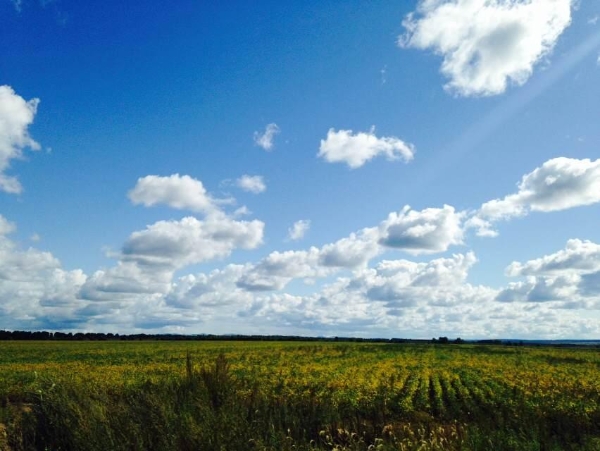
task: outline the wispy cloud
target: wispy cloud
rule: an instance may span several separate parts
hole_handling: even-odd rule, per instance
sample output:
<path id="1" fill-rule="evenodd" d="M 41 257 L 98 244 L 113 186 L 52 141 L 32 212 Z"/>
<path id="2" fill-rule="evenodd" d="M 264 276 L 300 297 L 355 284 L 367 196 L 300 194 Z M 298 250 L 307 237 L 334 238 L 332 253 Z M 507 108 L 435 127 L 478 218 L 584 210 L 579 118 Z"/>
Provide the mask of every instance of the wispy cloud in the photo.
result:
<path id="1" fill-rule="evenodd" d="M 22 0 L 9 0 L 13 5 L 16 11 L 20 12 L 22 9 Z"/>
<path id="2" fill-rule="evenodd" d="M 267 190 L 266 185 L 262 176 L 256 176 L 244 175 L 236 180 L 236 185 L 243 190 L 251 193 L 258 194 Z"/>
<path id="3" fill-rule="evenodd" d="M 381 82 L 382 85 L 386 83 L 387 81 L 387 65 L 386 65 L 380 70 Z"/>
<path id="4" fill-rule="evenodd" d="M 311 224 L 311 220 L 299 220 L 294 223 L 288 230 L 288 236 L 290 240 L 299 240 L 303 238 L 310 228 Z"/>
<path id="5" fill-rule="evenodd" d="M 276 135 L 280 133 L 280 128 L 275 123 L 271 123 L 266 126 L 266 128 L 263 134 L 257 131 L 254 132 L 254 141 L 256 145 L 262 148 L 267 151 L 271 151 L 274 146 L 274 139 Z"/>

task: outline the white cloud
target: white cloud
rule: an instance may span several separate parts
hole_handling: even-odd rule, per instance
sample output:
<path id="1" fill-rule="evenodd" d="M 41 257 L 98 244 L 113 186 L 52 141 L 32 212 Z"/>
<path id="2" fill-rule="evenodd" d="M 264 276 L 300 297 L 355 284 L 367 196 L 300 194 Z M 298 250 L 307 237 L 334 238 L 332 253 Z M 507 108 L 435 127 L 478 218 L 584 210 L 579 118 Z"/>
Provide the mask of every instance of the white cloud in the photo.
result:
<path id="1" fill-rule="evenodd" d="M 255 131 L 253 136 L 255 144 L 260 147 L 269 152 L 274 146 L 274 137 L 281 132 L 279 128 L 275 123 L 271 123 L 267 125 L 264 133 L 262 133 Z"/>
<path id="2" fill-rule="evenodd" d="M 186 175 L 173 174 L 169 176 L 164 176 L 150 175 L 139 178 L 135 187 L 128 194 L 129 199 L 135 204 L 142 204 L 145 206 L 152 206 L 162 204 L 166 205 L 172 208 L 189 210 L 199 212 L 209 213 L 218 210 L 218 204 L 226 203 L 230 203 L 232 199 L 227 199 L 221 200 L 212 198 L 207 192 L 201 181 Z"/>
<path id="3" fill-rule="evenodd" d="M 299 240 L 303 238 L 310 228 L 311 224 L 311 220 L 297 220 L 288 230 L 288 235 L 289 239 L 294 240 Z"/>
<path id="4" fill-rule="evenodd" d="M 250 291 L 263 291 L 282 290 L 292 279 L 304 279 L 305 281 L 329 276 L 345 269 L 356 269 L 366 265 L 370 260 L 381 252 L 381 248 L 377 243 L 376 229 L 365 229 L 357 234 L 352 233 L 347 237 L 326 245 L 320 248 L 312 247 L 305 251 L 299 251 L 273 252 L 256 264 L 248 266 L 244 274 L 237 282 L 237 286 Z"/>
<path id="5" fill-rule="evenodd" d="M 205 258 L 178 251 L 172 252 L 170 261 L 150 266 L 142 259 L 123 259 L 113 268 L 100 270 L 88 277 L 79 270 L 65 272 L 52 254 L 33 249 L 22 250 L 0 233 L 0 328 L 134 332 L 144 331 L 194 333 L 272 333 L 315 335 L 391 336 L 428 338 L 441 335 L 466 338 L 519 336 L 525 338 L 595 337 L 600 331 L 597 320 L 582 317 L 581 309 L 600 309 L 600 272 L 595 265 L 583 265 L 586 260 L 599 260 L 595 243 L 571 239 L 565 250 L 543 258 L 543 262 L 519 264 L 528 280 L 511 284 L 512 293 L 467 283 L 467 276 L 477 259 L 472 252 L 427 261 L 383 260 L 370 269 L 363 251 L 381 252 L 377 246 L 378 228 L 364 230 L 320 248 L 312 247 L 305 251 L 274 252 L 256 264 L 230 264 L 207 273 L 189 274 L 174 278 L 174 270 L 178 265 Z M 301 295 L 282 291 L 291 280 L 330 277 L 344 269 L 345 275 L 323 285 L 312 285 L 311 292 Z M 351 258 L 324 258 L 335 248 L 338 257 L 353 249 Z M 189 234 L 172 231 L 170 225 L 160 233 L 172 236 Z M 7 234 L 16 227 L 10 225 L 2 228 Z M 0 215 L 0 224 L 8 224 Z M 332 264 L 348 265 L 343 268 Z"/>
<path id="6" fill-rule="evenodd" d="M 66 324 L 74 320 L 73 309 L 82 305 L 76 298 L 76 293 L 87 278 L 81 270 L 67 271 L 61 268 L 60 262 L 52 254 L 32 248 L 22 249 L 6 236 L 17 228 L 0 216 L 0 328 L 14 328 L 34 329 L 39 328 L 54 329 L 59 323 Z"/>
<path id="7" fill-rule="evenodd" d="M 511 263 L 506 269 L 506 275 L 512 277 L 524 276 L 526 280 L 511 283 L 498 294 L 498 300 L 505 302 L 551 302 L 556 308 L 600 308 L 600 245 L 592 242 L 576 239 L 571 239 L 567 243 L 565 248 L 553 254 L 548 255 L 522 263 L 518 262 Z"/>
<path id="8" fill-rule="evenodd" d="M 596 25 L 598 21 L 599 17 L 600 16 L 596 15 L 588 19 L 587 23 L 591 25 Z"/>
<path id="9" fill-rule="evenodd" d="M 394 160 L 401 159 L 406 162 L 413 160 L 415 150 L 413 145 L 405 142 L 395 137 L 383 137 L 379 138 L 375 135 L 373 127 L 369 132 L 359 132 L 354 135 L 352 130 L 343 130 L 335 131 L 332 127 L 328 132 L 325 140 L 321 140 L 318 156 L 331 163 L 346 163 L 352 170 L 362 166 L 369 160 L 380 155 L 384 156 L 389 160 Z"/>
<path id="10" fill-rule="evenodd" d="M 384 85 L 387 81 L 387 65 L 383 65 L 385 66 L 380 70 L 381 80 L 381 84 Z"/>
<path id="11" fill-rule="evenodd" d="M 145 230 L 134 232 L 123 245 L 118 264 L 112 268 L 96 271 L 85 283 L 78 294 L 80 298 L 93 301 L 112 302 L 112 308 L 124 308 L 149 299 L 159 300 L 170 294 L 175 271 L 190 265 L 228 256 L 234 249 L 254 249 L 262 243 L 264 224 L 260 221 L 237 221 L 221 213 L 209 215 L 205 220 L 199 220 L 193 217 L 186 217 L 178 221 L 160 221 L 149 226 Z"/>
<path id="12" fill-rule="evenodd" d="M 4 85 L 0 87 L 0 190 L 10 193 L 17 194 L 22 193 L 22 187 L 17 178 L 4 174 L 10 165 L 11 160 L 22 158 L 23 149 L 28 148 L 35 150 L 40 150 L 40 145 L 29 136 L 28 127 L 33 123 L 37 110 L 39 99 L 34 99 L 27 101 L 15 93 L 11 87 Z"/>
<path id="13" fill-rule="evenodd" d="M 111 302 L 121 304 L 128 303 L 137 299 L 156 294 L 163 295 L 169 293 L 171 280 L 173 273 L 173 268 L 169 266 L 155 268 L 139 265 L 134 260 L 133 261 L 119 262 L 117 266 L 107 269 L 98 270 L 88 278 L 78 293 L 78 297 L 85 300 Z"/>
<path id="14" fill-rule="evenodd" d="M 495 199 L 484 203 L 478 211 L 466 223 L 466 228 L 476 228 L 479 236 L 494 236 L 498 233 L 492 228 L 494 222 L 526 215 L 531 211 L 550 212 L 588 205 L 600 202 L 600 159 L 593 161 L 586 159 L 576 159 L 561 157 L 547 161 L 540 167 L 528 174 L 524 175 L 518 186 L 518 191 L 501 199 Z"/>
<path id="15" fill-rule="evenodd" d="M 1 215 L 0 216 L 0 236 L 8 235 L 9 234 L 16 230 L 16 228 L 15 224 L 7 220 Z"/>
<path id="16" fill-rule="evenodd" d="M 237 217 L 244 216 L 252 214 L 252 213 L 248 208 L 247 206 L 242 206 L 233 211 L 232 216 L 233 217 Z"/>
<path id="17" fill-rule="evenodd" d="M 319 260 L 320 264 L 326 267 L 349 268 L 357 268 L 365 265 L 373 258 L 382 252 L 382 248 L 378 244 L 379 237 L 377 228 L 366 228 L 358 233 L 352 233 L 348 236 L 337 241 L 323 246 L 320 251 Z"/>
<path id="18" fill-rule="evenodd" d="M 402 23 L 407 31 L 398 41 L 401 46 L 432 50 L 443 57 L 441 71 L 450 81 L 444 86 L 448 90 L 464 96 L 485 96 L 501 94 L 505 91 L 509 82 L 516 85 L 523 85 L 530 77 L 536 64 L 552 51 L 560 35 L 570 25 L 572 0 L 421 0 L 415 13 L 409 14 Z"/>
<path id="19" fill-rule="evenodd" d="M 380 224 L 379 229 L 380 238 L 379 243 L 385 246 L 403 250 L 414 255 L 446 251 L 451 245 L 463 244 L 463 235 L 462 222 L 464 214 L 457 211 L 451 206 L 445 204 L 443 208 L 429 208 L 421 211 L 411 210 L 409 206 L 405 206 L 399 213 L 390 213 L 387 219 Z"/>
<path id="20" fill-rule="evenodd" d="M 575 275 L 566 276 L 546 277 L 542 276 L 538 277 L 528 277 L 526 281 L 511 283 L 497 295 L 497 300 L 501 302 L 544 302 L 563 301 L 569 299 L 573 299 L 577 294 L 577 288 L 580 278 Z"/>
<path id="21" fill-rule="evenodd" d="M 122 248 L 122 261 L 135 261 L 138 265 L 151 267 L 155 266 L 174 269 L 190 265 L 228 256 L 234 249 L 253 249 L 262 244 L 264 223 L 258 220 L 246 221 L 238 221 L 221 214 L 214 214 L 201 221 L 193 217 L 186 217 L 178 221 L 160 221 L 148 226 L 145 230 L 133 232 Z"/>
<path id="22" fill-rule="evenodd" d="M 155 302 L 157 310 L 164 311 L 164 303 L 171 290 L 175 271 L 191 265 L 229 256 L 236 249 L 254 249 L 263 243 L 264 223 L 258 220 L 242 221 L 235 218 L 250 213 L 246 207 L 239 208 L 230 216 L 220 210 L 219 205 L 232 199 L 215 199 L 206 192 L 202 182 L 185 175 L 174 174 L 168 177 L 150 175 L 139 179 L 135 187 L 127 194 L 133 203 L 148 206 L 164 204 L 174 208 L 205 212 L 205 218 L 201 220 L 191 216 L 176 220 L 159 221 L 131 234 L 122 247 L 117 265 L 111 268 L 96 271 L 81 288 L 78 295 L 81 299 L 103 302 L 106 306 L 101 308 L 88 306 L 85 314 L 96 318 L 107 317 L 121 309 L 131 309 L 135 306 L 150 301 Z M 146 327 L 157 323 L 158 317 L 150 315 L 139 321 Z M 178 323 L 186 323 L 185 319 L 171 312 L 166 315 Z"/>
<path id="23" fill-rule="evenodd" d="M 387 248 L 393 248 L 413 254 L 422 254 L 446 251 L 451 245 L 462 244 L 462 234 L 461 223 L 463 214 L 455 212 L 453 207 L 445 206 L 439 209 L 426 209 L 422 211 L 414 211 L 407 207 L 399 213 L 393 213 L 377 227 L 365 228 L 346 237 L 318 248 L 313 246 L 307 250 L 273 252 L 256 264 L 247 264 L 235 283 L 235 287 L 254 292 L 282 290 L 294 279 L 302 279 L 307 283 L 314 283 L 314 279 L 328 277 L 344 270 L 359 270 L 367 267 L 370 260 L 379 255 Z M 156 255 L 165 255 L 166 251 L 162 247 L 156 251 Z M 154 256 L 148 263 L 155 265 L 159 263 Z M 146 256 L 139 262 L 146 264 Z M 157 246 L 153 238 L 152 245 Z"/>
<path id="24" fill-rule="evenodd" d="M 382 249 L 377 242 L 378 237 L 376 228 L 367 229 L 354 233 L 333 243 L 326 244 L 320 248 L 312 247 L 307 250 L 279 252 L 275 251 L 254 265 L 249 265 L 241 278 L 237 281 L 237 286 L 250 291 L 263 291 L 282 290 L 292 279 L 303 279 L 307 283 L 314 283 L 313 279 L 326 277 L 346 269 L 356 269 L 364 266 L 374 257 L 380 253 Z"/>
<path id="25" fill-rule="evenodd" d="M 484 287 L 476 287 L 465 283 L 470 268 L 476 263 L 477 259 L 473 253 L 454 255 L 450 258 L 443 258 L 432 260 L 426 263 L 417 263 L 405 260 L 382 261 L 375 270 L 366 271 L 361 281 L 366 295 L 369 299 L 384 301 L 388 307 L 396 309 L 416 306 L 422 304 L 442 306 L 446 307 L 468 303 L 480 302 L 493 299 L 494 290 Z"/>
<path id="26" fill-rule="evenodd" d="M 319 256 L 319 249 L 313 247 L 306 251 L 299 251 L 273 252 L 256 264 L 249 267 L 240 279 L 236 282 L 237 286 L 249 291 L 269 291 L 282 289 L 292 280 L 298 278 L 304 278 L 323 277 L 333 272 L 332 270 L 322 267 L 318 264 Z"/>
<path id="27" fill-rule="evenodd" d="M 237 282 L 238 287 L 251 291 L 263 291 L 282 290 L 292 279 L 310 279 L 326 277 L 343 270 L 358 270 L 366 267 L 370 260 L 379 255 L 387 248 L 394 248 L 412 254 L 425 254 L 446 251 L 450 246 L 462 243 L 462 234 L 461 223 L 463 215 L 455 212 L 454 208 L 447 205 L 440 209 L 426 209 L 422 211 L 415 211 L 406 206 L 400 213 L 393 213 L 377 227 L 367 228 L 319 248 L 313 247 L 306 251 L 274 252 L 256 264 L 248 266 L 242 277 Z"/>
<path id="28" fill-rule="evenodd" d="M 342 277 L 327 285 L 319 292 L 303 296 L 295 296 L 288 293 L 275 293 L 255 298 L 242 315 L 246 321 L 259 321 L 277 324 L 283 323 L 296 328 L 301 327 L 313 334 L 328 334 L 404 336 L 443 335 L 452 330 L 455 336 L 488 336 L 492 330 L 504 324 L 498 320 L 491 325 L 485 324 L 485 318 L 505 306 L 493 302 L 496 291 L 486 287 L 475 286 L 465 283 L 468 270 L 476 261 L 474 255 L 470 253 L 465 255 L 455 255 L 451 258 L 433 260 L 426 263 L 417 263 L 405 260 L 383 261 L 374 268 L 364 268 L 354 273 L 351 277 Z M 478 314 L 479 320 L 472 320 Z"/>
<path id="29" fill-rule="evenodd" d="M 590 272 L 600 271 L 600 245 L 586 240 L 572 239 L 567 242 L 565 249 L 561 250 L 556 253 L 532 260 L 525 263 L 514 262 L 506 268 L 506 274 L 511 277 L 520 276 L 552 275 L 561 274 L 567 271 L 580 274 Z"/>
<path id="30" fill-rule="evenodd" d="M 249 192 L 256 194 L 266 191 L 266 185 L 262 176 L 256 176 L 244 175 L 236 180 L 236 185 L 243 190 Z"/>

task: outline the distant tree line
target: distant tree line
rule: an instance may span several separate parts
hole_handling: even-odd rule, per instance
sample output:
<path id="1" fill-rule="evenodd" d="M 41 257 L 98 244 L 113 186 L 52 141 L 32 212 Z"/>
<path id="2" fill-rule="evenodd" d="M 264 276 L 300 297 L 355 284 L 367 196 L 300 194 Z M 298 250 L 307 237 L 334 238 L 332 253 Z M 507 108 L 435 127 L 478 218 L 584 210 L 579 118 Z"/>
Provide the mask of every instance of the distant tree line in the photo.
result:
<path id="1" fill-rule="evenodd" d="M 461 344 L 465 342 L 460 337 L 455 339 L 456 340 L 452 341 L 447 337 L 441 335 L 438 339 L 434 338 L 430 341 L 433 343 L 436 344 L 448 344 L 452 343 L 457 344 Z"/>
<path id="2" fill-rule="evenodd" d="M 567 347 L 583 345 L 583 342 L 563 343 L 558 343 L 550 341 L 526 341 L 490 339 L 474 340 L 464 340 L 460 338 L 453 339 L 443 336 L 429 340 L 423 339 L 389 338 L 332 337 L 291 336 L 285 335 L 245 335 L 229 334 L 225 335 L 207 334 L 186 335 L 180 334 L 136 334 L 64 332 L 5 330 L 0 330 L 0 341 L 12 340 L 73 341 L 188 341 L 192 340 L 199 341 L 264 341 L 343 342 L 366 343 L 391 343 L 422 344 L 429 343 L 439 345 L 457 345 L 464 344 L 518 346 L 542 346 Z M 598 343 L 592 341 L 589 346 L 600 348 Z"/>
<path id="3" fill-rule="evenodd" d="M 354 342 L 377 343 L 449 343 L 448 337 L 442 337 L 438 340 L 405 339 L 401 338 L 370 338 L 348 337 L 320 337 L 276 335 L 226 335 L 204 334 L 191 335 L 173 334 L 135 334 L 101 333 L 84 333 L 80 332 L 74 333 L 40 331 L 0 330 L 0 340 L 45 340 L 68 341 L 120 341 L 165 340 L 171 341 L 180 340 L 215 341 L 303 341 L 326 342 Z M 464 341 L 459 338 L 451 343 L 463 343 Z"/>

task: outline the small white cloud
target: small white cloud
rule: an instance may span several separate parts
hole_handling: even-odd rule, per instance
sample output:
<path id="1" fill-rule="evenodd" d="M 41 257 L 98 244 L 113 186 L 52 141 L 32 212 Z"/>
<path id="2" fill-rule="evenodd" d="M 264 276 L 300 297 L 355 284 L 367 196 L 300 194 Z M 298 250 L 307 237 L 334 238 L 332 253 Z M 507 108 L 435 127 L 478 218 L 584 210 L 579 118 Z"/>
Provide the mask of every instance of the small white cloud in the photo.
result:
<path id="1" fill-rule="evenodd" d="M 491 221 L 484 219 L 478 216 L 472 216 L 465 222 L 464 227 L 466 229 L 476 229 L 476 235 L 480 237 L 497 237 L 499 234 L 497 230 L 495 230 Z"/>
<path id="2" fill-rule="evenodd" d="M 596 25 L 598 21 L 599 17 L 600 16 L 596 15 L 589 19 L 588 19 L 587 23 L 591 25 Z"/>
<path id="3" fill-rule="evenodd" d="M 264 134 L 257 131 L 254 132 L 254 141 L 256 145 L 262 148 L 267 151 L 270 151 L 274 146 L 274 138 L 280 131 L 279 127 L 275 123 L 271 123 L 267 125 Z"/>
<path id="4" fill-rule="evenodd" d="M 399 213 L 391 213 L 387 219 L 379 225 L 380 244 L 388 247 L 400 249 L 415 255 L 440 252 L 444 252 L 452 245 L 462 244 L 463 238 L 462 221 L 465 213 L 456 212 L 453 206 L 446 205 L 442 208 L 428 208 L 421 211 L 412 210 L 409 206 L 405 206 Z"/>
<path id="5" fill-rule="evenodd" d="M 252 213 L 248 208 L 248 207 L 244 205 L 236 209 L 232 214 L 233 217 L 237 217 L 244 216 L 252 214 Z"/>
<path id="6" fill-rule="evenodd" d="M 522 86 L 531 76 L 534 66 L 552 51 L 560 35 L 570 25 L 572 0 L 420 0 L 416 13 L 410 13 L 403 22 L 407 32 L 397 40 L 400 46 L 432 50 L 443 57 L 441 72 L 451 80 L 444 86 L 448 90 L 462 96 L 488 96 L 504 93 L 509 82 Z"/>
<path id="7" fill-rule="evenodd" d="M 365 265 L 373 258 L 379 254 L 382 250 L 378 243 L 378 232 L 377 228 L 366 228 L 358 233 L 352 233 L 347 237 L 340 239 L 336 242 L 324 245 L 320 250 L 319 259 L 319 263 L 325 267 L 342 268 L 357 268 Z"/>
<path id="8" fill-rule="evenodd" d="M 297 240 L 302 239 L 310 228 L 311 224 L 311 220 L 297 220 L 288 230 L 288 236 L 290 240 Z"/>
<path id="9" fill-rule="evenodd" d="M 39 234 L 35 233 L 34 233 L 30 236 L 30 240 L 34 242 L 39 242 L 41 240 L 41 236 Z"/>
<path id="10" fill-rule="evenodd" d="M 230 203 L 232 199 L 227 199 L 221 200 L 212 198 L 207 192 L 201 181 L 186 175 L 174 174 L 170 176 L 165 176 L 149 175 L 138 179 L 136 185 L 128 194 L 129 199 L 135 204 L 141 204 L 145 206 L 152 206 L 162 204 L 167 205 L 172 208 L 189 210 L 193 211 L 209 213 L 218 210 L 218 204 L 223 203 Z"/>
<path id="11" fill-rule="evenodd" d="M 262 176 L 256 176 L 244 175 L 236 180 L 236 185 L 243 190 L 249 192 L 256 194 L 264 192 L 266 189 L 266 185 Z"/>
<path id="12" fill-rule="evenodd" d="M 379 138 L 374 134 L 374 127 L 368 132 L 359 132 L 354 135 L 352 130 L 342 130 L 336 131 L 332 128 L 328 131 L 326 139 L 321 141 L 318 156 L 331 163 L 344 163 L 353 169 L 363 166 L 369 160 L 380 155 L 384 156 L 389 160 L 395 160 L 400 159 L 407 162 L 413 159 L 415 151 L 414 146 L 395 137 L 383 137 Z"/>
<path id="13" fill-rule="evenodd" d="M 0 191 L 4 191 L 8 193 L 17 194 L 22 193 L 22 186 L 16 177 L 6 175 L 5 172 L 9 167 L 11 160 L 21 158 L 23 149 L 28 148 L 35 150 L 40 150 L 40 145 L 29 136 L 28 127 L 33 123 L 37 110 L 39 99 L 34 99 L 27 101 L 15 93 L 11 87 L 5 85 L 0 87 Z"/>

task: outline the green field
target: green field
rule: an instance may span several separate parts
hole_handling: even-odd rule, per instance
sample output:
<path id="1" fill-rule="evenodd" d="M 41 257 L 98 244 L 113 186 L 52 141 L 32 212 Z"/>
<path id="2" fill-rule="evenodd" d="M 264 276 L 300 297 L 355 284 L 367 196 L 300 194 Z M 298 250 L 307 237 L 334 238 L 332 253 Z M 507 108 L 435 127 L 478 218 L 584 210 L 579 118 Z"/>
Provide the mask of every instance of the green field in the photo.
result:
<path id="1" fill-rule="evenodd" d="M 590 348 L 511 347 L 507 346 L 266 342 L 0 342 L 0 450 L 40 449 L 45 450 L 169 450 L 326 450 L 600 450 L 600 350 Z"/>

